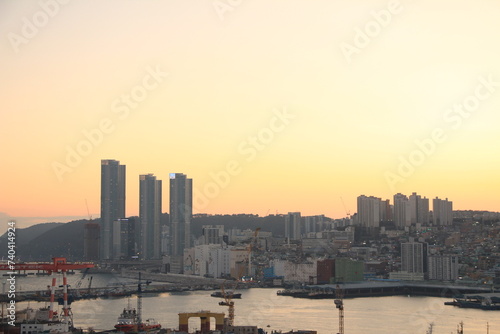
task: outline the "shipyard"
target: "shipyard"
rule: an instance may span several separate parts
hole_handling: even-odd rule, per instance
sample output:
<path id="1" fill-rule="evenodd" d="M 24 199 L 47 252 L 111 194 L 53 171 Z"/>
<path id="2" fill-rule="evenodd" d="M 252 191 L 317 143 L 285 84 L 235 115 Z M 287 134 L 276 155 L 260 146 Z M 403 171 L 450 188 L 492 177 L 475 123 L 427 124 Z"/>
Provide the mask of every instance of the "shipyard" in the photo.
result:
<path id="1" fill-rule="evenodd" d="M 85 279 L 92 282 L 88 275 L 101 275 L 109 279 L 113 274 L 90 273 L 96 265 L 89 262 L 70 263 L 64 258 L 53 258 L 52 262 L 36 263 L 18 263 L 17 267 L 22 279 L 38 280 L 47 280 L 51 282 L 50 289 L 36 292 L 22 291 L 15 299 L 7 300 L 8 294 L 1 294 L 4 306 L 2 313 L 3 332 L 14 334 L 59 333 L 150 333 L 207 333 L 264 334 L 270 329 L 265 326 L 247 324 L 238 326 L 235 322 L 235 309 L 239 299 L 245 300 L 245 291 L 256 290 L 267 291 L 279 298 L 291 297 L 295 299 L 332 300 L 329 313 L 334 320 L 338 311 L 339 334 L 343 331 L 345 318 L 345 300 L 370 297 L 393 296 L 436 296 L 440 298 L 453 296 L 454 302 L 443 302 L 443 305 L 453 305 L 462 308 L 470 308 L 494 310 L 499 309 L 481 302 L 483 297 L 496 302 L 500 294 L 487 293 L 487 288 L 408 283 L 397 281 L 369 281 L 362 283 L 339 283 L 335 285 L 311 285 L 281 289 L 262 285 L 245 277 L 246 281 L 221 279 L 216 282 L 210 278 L 194 278 L 198 285 L 189 286 L 176 283 L 167 284 L 158 281 L 154 282 L 149 279 L 158 275 L 138 272 L 134 274 L 127 273 L 122 284 L 115 283 L 107 287 L 94 288 L 91 292 L 87 288 L 71 289 L 66 271 L 81 271 L 68 276 L 79 276 L 75 286 L 80 286 Z M 217 297 L 221 302 L 215 301 L 211 304 L 227 307 L 227 313 L 203 309 L 177 313 L 177 327 L 172 327 L 171 321 L 167 326 L 156 319 L 143 312 L 143 303 L 162 296 L 177 294 L 179 298 L 187 298 L 192 292 L 209 297 Z M 97 305 L 107 300 L 112 300 L 123 305 L 119 314 L 115 314 L 116 322 L 108 324 L 108 328 L 95 329 L 94 325 L 86 329 L 74 326 L 73 306 L 89 298 L 89 303 Z M 318 334 L 314 328 L 288 330 L 280 329 L 272 329 L 272 333 L 309 334 Z M 15 310 L 16 298 L 18 302 L 38 301 L 39 308 L 28 306 L 24 309 Z M 30 275 L 30 271 L 47 271 L 47 275 Z M 199 318 L 197 325 L 190 320 Z M 63 284 L 58 286 L 57 281 L 62 279 Z M 466 291 L 475 293 L 463 296 Z M 277 306 L 282 307 L 281 302 L 275 302 Z M 57 306 L 62 306 L 61 311 L 56 310 Z M 120 286 L 120 293 L 115 287 Z M 206 284 L 198 284 L 203 280 Z M 38 299 L 42 294 L 44 298 Z"/>

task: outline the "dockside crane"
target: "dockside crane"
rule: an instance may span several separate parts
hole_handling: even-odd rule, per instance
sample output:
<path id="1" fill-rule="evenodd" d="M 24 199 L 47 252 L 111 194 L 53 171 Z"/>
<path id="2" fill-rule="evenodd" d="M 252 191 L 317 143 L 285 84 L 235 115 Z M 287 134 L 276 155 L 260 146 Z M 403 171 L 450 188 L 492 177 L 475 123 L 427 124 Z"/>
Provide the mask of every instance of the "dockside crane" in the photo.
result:
<path id="1" fill-rule="evenodd" d="M 464 333 L 463 328 L 463 326 L 464 324 L 462 320 L 457 326 L 457 334 L 462 334 Z"/>
<path id="2" fill-rule="evenodd" d="M 220 307 L 221 306 L 227 306 L 228 308 L 228 325 L 230 326 L 234 326 L 235 310 L 235 304 L 233 300 L 233 296 L 236 289 L 241 278 L 241 276 L 245 267 L 243 266 L 242 266 L 239 271 L 237 280 L 236 280 L 232 289 L 233 290 L 227 291 L 225 289 L 225 283 L 224 281 L 221 285 L 221 290 L 222 296 L 224 299 L 224 301 L 219 302 Z"/>
<path id="3" fill-rule="evenodd" d="M 137 295 L 137 325 L 140 327 L 142 325 L 142 283 L 143 285 L 141 278 L 141 272 L 139 272 L 138 275 Z M 152 282 L 146 279 L 145 284 L 148 285 Z M 140 328 L 138 329 L 141 330 Z"/>
<path id="4" fill-rule="evenodd" d="M 233 298 L 234 290 L 227 293 L 226 292 L 224 288 L 224 282 L 221 286 L 221 290 L 224 300 L 225 301 L 220 302 L 219 305 L 228 307 L 228 325 L 230 326 L 234 326 L 234 303 Z"/>
<path id="5" fill-rule="evenodd" d="M 50 297 L 49 316 L 49 320 L 53 320 L 55 317 L 54 306 L 55 298 L 56 278 L 54 274 L 58 273 L 62 273 L 63 283 L 63 317 L 65 321 L 71 321 L 70 309 L 68 301 L 68 294 L 67 271 L 78 269 L 93 268 L 95 264 L 87 262 L 68 263 L 65 257 L 54 257 L 51 262 L 15 263 L 8 261 L 9 262 L 0 264 L 0 270 L 5 271 L 43 271 L 51 275 L 52 280 L 52 284 L 50 287 Z"/>
<path id="6" fill-rule="evenodd" d="M 339 309 L 339 330 L 338 334 L 344 334 L 344 307 L 343 300 L 344 294 L 343 289 L 339 286 L 341 285 L 337 284 L 336 289 L 336 298 L 334 301 L 335 304 L 337 309 Z"/>

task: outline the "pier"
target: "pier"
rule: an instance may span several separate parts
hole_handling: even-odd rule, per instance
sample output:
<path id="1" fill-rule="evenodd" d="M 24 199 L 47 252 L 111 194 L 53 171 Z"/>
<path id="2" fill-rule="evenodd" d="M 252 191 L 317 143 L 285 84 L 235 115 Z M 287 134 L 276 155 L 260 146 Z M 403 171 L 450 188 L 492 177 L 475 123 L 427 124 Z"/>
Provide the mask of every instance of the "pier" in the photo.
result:
<path id="1" fill-rule="evenodd" d="M 458 285 L 454 284 L 433 284 L 425 282 L 405 282 L 401 281 L 391 282 L 366 281 L 366 282 L 340 284 L 344 292 L 344 298 L 369 297 L 406 295 L 413 296 L 444 297 L 455 297 L 465 294 L 484 293 L 491 292 L 491 288 L 487 287 Z M 291 296 L 297 298 L 322 299 L 335 299 L 335 293 L 336 285 L 310 285 L 297 289 L 287 289 L 278 291 L 278 295 L 287 296 Z"/>

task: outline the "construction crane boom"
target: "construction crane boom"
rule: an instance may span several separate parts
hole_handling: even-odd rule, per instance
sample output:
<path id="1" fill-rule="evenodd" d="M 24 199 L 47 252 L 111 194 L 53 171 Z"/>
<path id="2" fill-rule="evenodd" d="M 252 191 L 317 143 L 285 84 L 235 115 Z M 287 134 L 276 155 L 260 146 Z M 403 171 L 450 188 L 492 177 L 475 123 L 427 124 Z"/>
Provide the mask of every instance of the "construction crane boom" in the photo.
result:
<path id="1" fill-rule="evenodd" d="M 344 295 L 343 290 L 337 283 L 336 290 L 336 298 L 334 301 L 335 304 L 337 309 L 339 309 L 339 330 L 338 334 L 344 334 L 344 308 L 343 299 Z"/>
<path id="2" fill-rule="evenodd" d="M 234 327 L 234 317 L 235 319 L 234 312 L 234 303 L 232 299 L 233 297 L 234 291 L 236 287 L 231 291 L 226 293 L 226 289 L 225 291 L 224 286 L 225 283 L 222 283 L 221 288 L 221 292 L 224 299 L 224 301 L 219 303 L 219 305 L 228 307 L 228 325 L 232 327 L 233 325 Z"/>
<path id="3" fill-rule="evenodd" d="M 224 287 L 226 282 L 225 280 L 221 285 L 221 292 L 224 299 L 224 301 L 219 303 L 220 306 L 227 306 L 228 308 L 228 325 L 230 326 L 234 326 L 235 310 L 235 304 L 233 300 L 233 296 L 237 288 L 238 284 L 240 281 L 243 271 L 245 268 L 243 265 L 239 270 L 237 279 L 235 282 L 233 288 L 229 291 L 227 293 Z"/>
<path id="4" fill-rule="evenodd" d="M 351 211 L 347 210 L 346 206 L 342 197 L 340 197 L 342 204 L 346 213 L 348 219 L 352 218 L 351 217 L 350 212 Z"/>
<path id="5" fill-rule="evenodd" d="M 85 199 L 86 206 L 88 217 L 89 215 L 89 221 L 92 221 L 92 216 L 90 214 L 88 204 L 87 199 Z"/>

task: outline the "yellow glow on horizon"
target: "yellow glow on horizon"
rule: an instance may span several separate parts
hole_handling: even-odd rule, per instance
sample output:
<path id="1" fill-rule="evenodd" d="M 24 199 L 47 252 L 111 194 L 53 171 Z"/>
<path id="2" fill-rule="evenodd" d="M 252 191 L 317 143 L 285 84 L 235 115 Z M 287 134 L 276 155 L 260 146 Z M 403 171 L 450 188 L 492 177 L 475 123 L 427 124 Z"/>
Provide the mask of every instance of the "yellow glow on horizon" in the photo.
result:
<path id="1" fill-rule="evenodd" d="M 3 136 L 1 174 L 0 213 L 23 217 L 86 216 L 85 198 L 94 217 L 100 210 L 100 159 L 117 159 L 127 166 L 127 215 L 138 215 L 138 174 L 153 173 L 163 181 L 163 211 L 168 212 L 168 173 L 181 172 L 193 178 L 195 188 L 202 192 L 213 179 L 212 174 L 224 171 L 231 160 L 242 169 L 203 206 L 195 208 L 195 212 L 218 213 L 268 213 L 300 211 L 305 215 L 324 214 L 337 219 L 346 215 L 339 197 L 343 198 L 350 213 L 356 212 L 356 197 L 363 194 L 392 200 L 394 193 L 418 193 L 429 198 L 447 197 L 454 202 L 454 208 L 500 211 L 498 196 L 500 158 L 498 154 L 500 108 L 500 45 L 496 42 L 500 24 L 496 16 L 500 3 L 488 2 L 477 4 L 452 1 L 400 1 L 400 9 L 361 46 L 359 32 L 378 22 L 373 14 L 388 10 L 388 1 L 318 1 L 313 5 L 303 0 L 285 2 L 248 2 L 226 13 L 222 21 L 212 5 L 179 0 L 166 2 L 121 2 L 91 3 L 76 0 L 64 6 L 18 48 L 18 53 L 7 36 L 22 35 L 23 16 L 30 20 L 41 8 L 37 1 L 12 2 L 0 5 L 3 56 L 0 85 L 2 91 L 0 132 Z M 413 167 L 413 171 L 391 186 L 386 173 L 398 174 L 402 159 L 418 156 L 419 143 L 431 139 L 436 128 L 442 130 L 442 140 Z M 491 79 L 490 84 L 479 89 L 482 98 L 473 112 L 461 114 L 447 112 L 476 95 L 480 84 Z M 346 43 L 358 49 L 347 58 L 340 47 Z M 69 166 L 67 159 L 79 146 L 84 151 Z M 125 100 L 138 93 L 144 94 L 129 106 Z M 288 110 L 290 117 L 276 120 L 278 111 Z M 61 173 L 54 172 L 54 162 L 68 168 Z M 103 137 L 94 134 L 97 128 Z"/>

